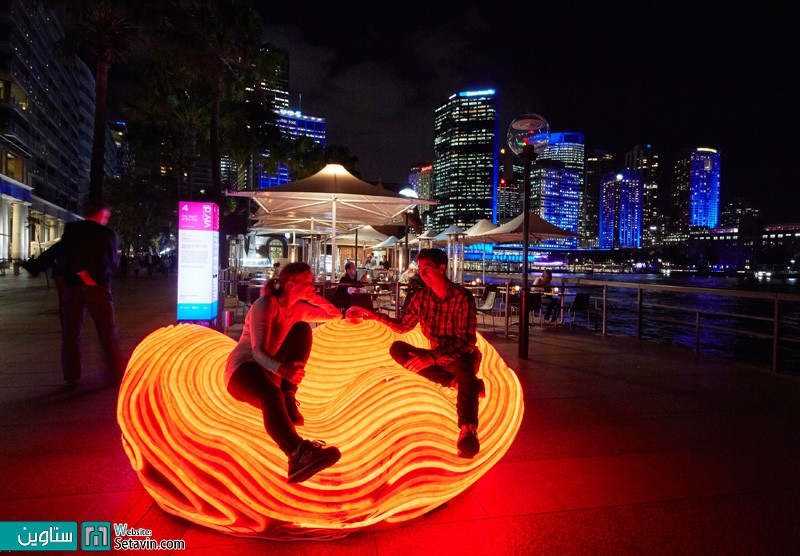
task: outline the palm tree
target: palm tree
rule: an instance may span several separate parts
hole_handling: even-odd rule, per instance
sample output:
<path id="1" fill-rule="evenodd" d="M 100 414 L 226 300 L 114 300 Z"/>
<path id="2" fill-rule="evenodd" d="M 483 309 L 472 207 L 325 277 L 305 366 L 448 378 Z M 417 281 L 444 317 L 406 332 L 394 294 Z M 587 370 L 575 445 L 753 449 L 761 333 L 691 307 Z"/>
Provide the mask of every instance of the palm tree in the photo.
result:
<path id="1" fill-rule="evenodd" d="M 65 41 L 73 46 L 76 51 L 95 66 L 95 107 L 89 187 L 89 199 L 101 200 L 104 176 L 105 144 L 108 122 L 108 73 L 114 63 L 127 59 L 133 50 L 141 28 L 139 23 L 147 3 L 135 0 L 46 0 L 45 3 L 55 8 L 60 17 L 66 33 Z"/>
<path id="2" fill-rule="evenodd" d="M 164 38 L 169 45 L 169 54 L 175 74 L 189 81 L 199 79 L 207 83 L 210 95 L 209 108 L 209 152 L 215 201 L 222 202 L 223 196 L 220 162 L 222 154 L 221 135 L 221 106 L 224 99 L 234 97 L 243 90 L 242 78 L 247 75 L 261 45 L 261 18 L 249 0 L 177 0 L 173 3 Z"/>

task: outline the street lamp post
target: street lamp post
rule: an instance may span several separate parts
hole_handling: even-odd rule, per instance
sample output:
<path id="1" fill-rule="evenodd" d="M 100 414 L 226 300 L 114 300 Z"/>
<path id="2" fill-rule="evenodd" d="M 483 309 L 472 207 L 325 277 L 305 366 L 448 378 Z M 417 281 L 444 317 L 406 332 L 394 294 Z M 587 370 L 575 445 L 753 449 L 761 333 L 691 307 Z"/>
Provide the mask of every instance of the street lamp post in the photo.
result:
<path id="1" fill-rule="evenodd" d="M 522 359 L 528 359 L 529 306 L 527 302 L 529 286 L 528 273 L 529 231 L 530 193 L 531 188 L 530 177 L 532 164 L 540 152 L 545 149 L 549 141 L 550 132 L 548 122 L 542 117 L 536 114 L 526 114 L 514 120 L 509 127 L 507 136 L 509 147 L 513 152 L 522 158 L 524 166 L 523 186 L 523 216 L 522 267 L 522 287 L 520 293 L 520 325 L 518 349 L 518 356 Z"/>
<path id="2" fill-rule="evenodd" d="M 405 257 L 404 262 L 406 268 L 410 262 L 409 241 L 408 243 L 409 229 L 409 214 L 415 205 L 411 205 L 405 209 L 405 227 L 404 250 Z M 415 199 L 419 198 L 417 193 L 412 187 L 407 187 L 398 192 L 400 195 L 406 197 Z M 400 268 L 399 271 L 402 272 L 405 268 Z"/>

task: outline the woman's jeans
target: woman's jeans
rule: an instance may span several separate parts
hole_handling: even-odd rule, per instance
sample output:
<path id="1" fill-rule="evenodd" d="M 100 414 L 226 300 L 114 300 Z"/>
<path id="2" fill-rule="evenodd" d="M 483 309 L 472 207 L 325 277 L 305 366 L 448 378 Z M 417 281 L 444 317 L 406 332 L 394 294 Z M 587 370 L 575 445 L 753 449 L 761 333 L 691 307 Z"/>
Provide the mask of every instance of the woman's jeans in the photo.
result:
<path id="1" fill-rule="evenodd" d="M 257 362 L 248 362 L 239 366 L 232 375 L 228 384 L 228 392 L 236 399 L 262 410 L 264 423 L 267 433 L 287 456 L 295 450 L 302 440 L 296 432 L 287 412 L 285 399 L 287 392 L 296 392 L 297 386 L 262 367 Z M 276 354 L 272 357 L 283 363 L 295 362 L 305 365 L 310 355 L 312 343 L 312 331 L 310 325 L 304 322 L 298 322 L 293 325 Z"/>

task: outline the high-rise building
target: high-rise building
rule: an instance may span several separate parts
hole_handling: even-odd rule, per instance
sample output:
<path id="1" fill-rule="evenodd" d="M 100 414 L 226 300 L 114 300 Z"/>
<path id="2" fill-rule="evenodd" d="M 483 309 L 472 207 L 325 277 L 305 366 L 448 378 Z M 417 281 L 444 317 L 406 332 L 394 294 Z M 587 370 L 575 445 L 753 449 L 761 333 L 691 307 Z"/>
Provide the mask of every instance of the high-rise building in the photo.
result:
<path id="1" fill-rule="evenodd" d="M 578 233 L 580 197 L 581 175 L 577 171 L 567 168 L 565 162 L 548 159 L 538 159 L 533 166 L 531 173 L 531 210 L 548 222 L 565 230 Z M 574 238 L 546 239 L 539 244 L 544 247 L 567 248 L 577 248 L 577 240 Z"/>
<path id="2" fill-rule="evenodd" d="M 482 218 L 496 222 L 497 202 L 498 125 L 495 90 L 489 90 L 465 91 L 454 94 L 442 105 L 435 110 L 434 135 L 434 199 L 440 202 L 433 209 L 432 227 L 440 230 L 455 224 L 466 229 Z"/>
<path id="3" fill-rule="evenodd" d="M 661 177 L 658 152 L 649 144 L 642 146 L 637 146 L 625 154 L 625 169 L 634 170 L 640 173 L 642 180 L 644 194 L 642 212 L 642 246 L 651 246 L 658 243 L 660 238 L 660 222 L 658 206 L 659 198 L 658 194 Z"/>
<path id="4" fill-rule="evenodd" d="M 64 36 L 63 28 L 51 10 L 37 0 L 0 0 L 0 145 L 0 259 L 27 259 L 32 253 L 32 244 L 45 244 L 60 237 L 65 222 L 75 220 L 88 185 L 94 111 L 94 78 L 86 64 L 74 56 L 65 55 L 58 43 Z"/>
<path id="5" fill-rule="evenodd" d="M 599 247 L 603 249 L 626 248 L 637 248 L 641 246 L 641 234 L 643 199 L 643 188 L 641 176 L 637 170 L 624 170 L 617 173 L 609 172 L 601 178 L 600 218 L 599 227 Z"/>
<path id="6" fill-rule="evenodd" d="M 599 247 L 600 196 L 602 177 L 614 168 L 614 157 L 609 151 L 594 149 L 586 156 L 586 169 L 584 187 L 582 197 L 581 220 L 579 224 L 579 233 L 588 239 L 580 240 L 581 247 L 592 248 Z"/>
<path id="7" fill-rule="evenodd" d="M 255 83 L 247 88 L 250 102 L 269 103 L 275 115 L 275 122 L 265 122 L 261 125 L 276 125 L 282 136 L 294 142 L 305 137 L 324 149 L 326 142 L 326 120 L 322 118 L 303 114 L 300 109 L 294 110 L 290 109 L 289 90 L 289 54 L 282 48 L 270 44 L 262 47 L 261 53 L 269 57 L 274 69 L 269 75 L 264 75 Z M 242 169 L 243 174 L 235 181 L 240 184 L 253 182 L 253 188 L 264 188 L 287 183 L 291 180 L 288 161 L 282 160 L 274 162 L 275 168 L 268 172 L 263 163 L 253 160 L 252 164 Z M 266 152 L 261 155 L 267 157 L 271 154 Z M 252 179 L 249 178 L 252 170 Z"/>
<path id="8" fill-rule="evenodd" d="M 433 197 L 433 166 L 429 164 L 412 167 L 408 178 L 408 182 L 411 187 L 417 194 L 420 199 L 431 200 Z M 420 205 L 419 210 L 421 220 L 426 229 L 429 227 L 432 214 L 430 205 Z"/>
<path id="9" fill-rule="evenodd" d="M 272 74 L 262 76 L 258 84 L 261 92 L 265 99 L 271 102 L 273 106 L 276 110 L 284 109 L 288 110 L 290 105 L 289 96 L 289 60 L 288 53 L 283 49 L 275 45 L 270 44 L 262 46 L 261 51 L 263 55 L 268 56 L 273 63 L 274 71 Z"/>
<path id="10" fill-rule="evenodd" d="M 584 189 L 585 171 L 585 151 L 583 134 L 578 132 L 552 132 L 547 146 L 539 155 L 532 173 L 538 175 L 538 179 L 531 178 L 532 192 L 531 206 L 535 207 L 539 203 L 539 215 L 549 222 L 564 229 L 577 233 L 580 217 L 581 195 Z M 576 248 L 578 240 L 570 238 L 542 242 L 543 246 Z M 555 166 L 551 166 L 549 172 L 537 173 L 535 167 L 547 165 L 549 161 L 556 161 L 563 165 L 557 172 Z M 549 190 L 548 197 L 536 200 L 535 190 Z M 550 182 L 547 186 L 537 183 L 537 180 Z"/>
<path id="11" fill-rule="evenodd" d="M 299 110 L 276 109 L 275 113 L 277 117 L 277 126 L 282 135 L 287 138 L 295 141 L 301 138 L 307 138 L 324 149 L 326 142 L 326 119 L 302 114 Z M 291 179 L 287 162 L 279 161 L 277 165 L 277 172 L 273 174 L 263 171 L 263 166 L 258 169 L 258 187 L 262 188 L 289 183 Z"/>
<path id="12" fill-rule="evenodd" d="M 718 225 L 720 208 L 720 179 L 721 157 L 717 149 L 702 147 L 680 151 L 676 159 L 675 176 L 675 186 L 672 193 L 673 208 L 672 231 L 679 234 L 684 234 L 694 227 L 703 227 L 714 228 Z"/>
<path id="13" fill-rule="evenodd" d="M 519 158 L 509 148 L 500 148 L 499 153 L 498 183 L 497 196 L 497 223 L 517 217 L 522 211 L 522 192 L 524 185 L 523 178 L 524 168 Z"/>

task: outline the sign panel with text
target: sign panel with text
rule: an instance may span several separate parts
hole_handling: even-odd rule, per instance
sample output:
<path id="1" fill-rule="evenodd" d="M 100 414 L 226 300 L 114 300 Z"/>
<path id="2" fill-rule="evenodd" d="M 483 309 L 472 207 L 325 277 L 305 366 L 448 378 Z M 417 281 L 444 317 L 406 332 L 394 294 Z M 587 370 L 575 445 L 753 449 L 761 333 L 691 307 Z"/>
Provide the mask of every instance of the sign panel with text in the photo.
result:
<path id="1" fill-rule="evenodd" d="M 219 226 L 219 208 L 215 203 L 192 202 L 180 201 L 179 205 L 178 246 L 178 283 L 177 320 L 189 321 L 210 320 L 216 318 L 218 307 Z"/>

